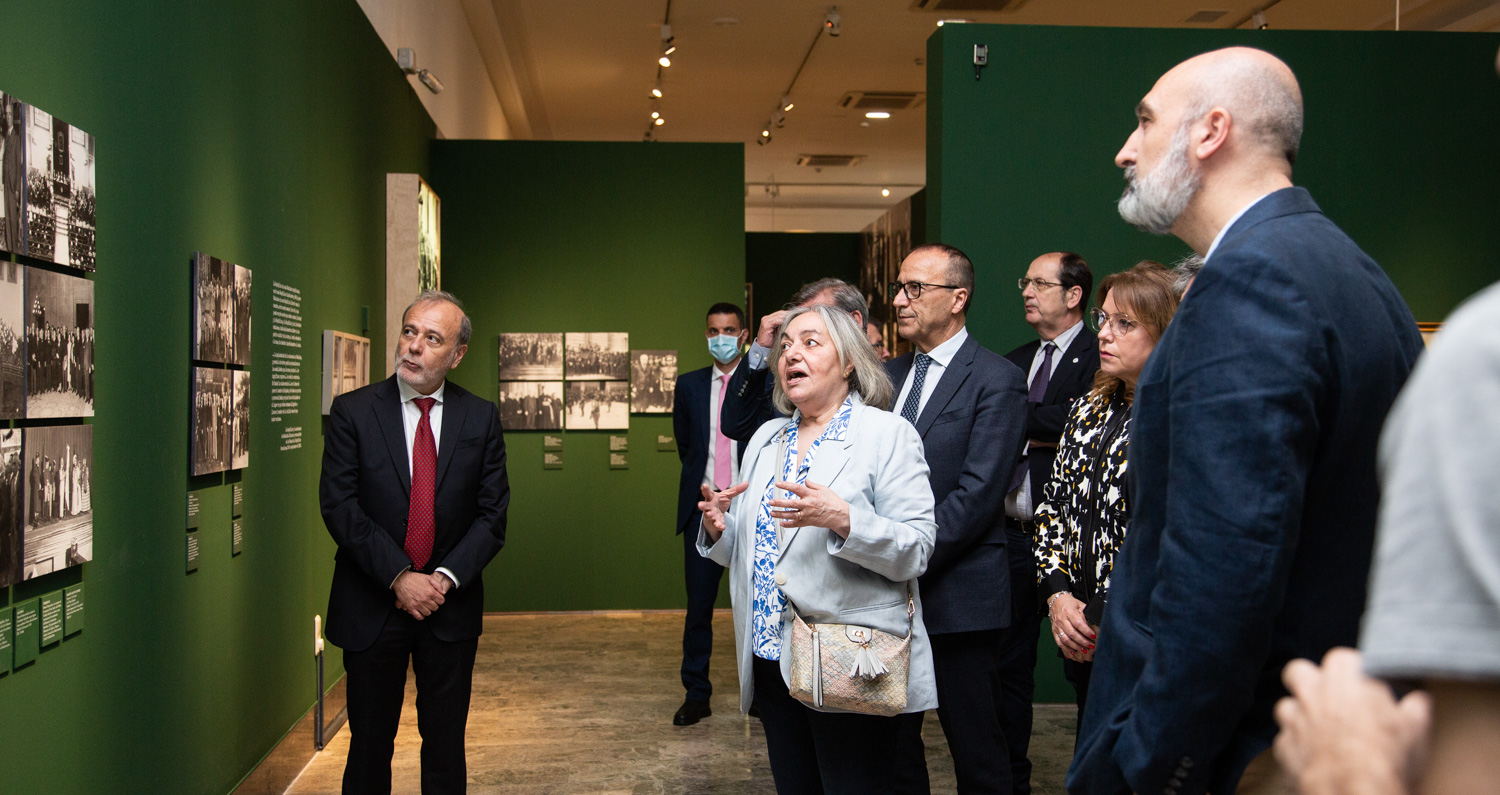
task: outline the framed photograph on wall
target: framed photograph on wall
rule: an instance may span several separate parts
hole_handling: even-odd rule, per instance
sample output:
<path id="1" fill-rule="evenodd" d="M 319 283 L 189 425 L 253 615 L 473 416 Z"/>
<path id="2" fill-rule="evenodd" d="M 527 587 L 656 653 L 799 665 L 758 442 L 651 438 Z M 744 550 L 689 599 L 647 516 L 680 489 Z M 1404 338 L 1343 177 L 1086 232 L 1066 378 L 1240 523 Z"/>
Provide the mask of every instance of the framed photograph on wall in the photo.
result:
<path id="1" fill-rule="evenodd" d="M 26 418 L 93 417 L 94 367 L 94 283 L 89 280 L 32 267 L 25 268 L 26 317 Z"/>
<path id="2" fill-rule="evenodd" d="M 677 350 L 637 350 L 631 352 L 631 413 L 671 414 L 673 408 L 677 370 Z"/>
<path id="3" fill-rule="evenodd" d="M 194 341 L 192 358 L 198 361 L 228 364 L 235 363 L 234 347 L 236 338 L 235 323 L 235 264 L 198 252 L 193 257 L 193 295 Z"/>
<path id="4" fill-rule="evenodd" d="M 24 418 L 26 406 L 25 385 L 25 342 L 26 324 L 24 274 L 23 266 L 10 262 L 0 262 L 0 419 Z"/>
<path id="5" fill-rule="evenodd" d="M 629 333 L 589 333 L 567 332 L 565 336 L 565 380 L 611 380 L 626 381 L 629 377 Z"/>
<path id="6" fill-rule="evenodd" d="M 251 270 L 236 264 L 232 266 L 233 286 L 233 340 L 231 358 L 231 363 L 247 367 L 251 365 L 251 314 L 252 306 L 251 295 L 252 277 Z"/>
<path id="7" fill-rule="evenodd" d="M 597 429 L 624 430 L 629 428 L 629 414 L 628 383 L 623 381 L 593 382 L 592 381 L 566 382 L 566 414 L 565 425 L 568 430 L 593 430 Z"/>
<path id="8" fill-rule="evenodd" d="M 564 397 L 563 382 L 499 382 L 497 401 L 503 430 L 508 431 L 531 430 L 563 430 L 563 415 Z"/>
<path id="9" fill-rule="evenodd" d="M 242 370 L 231 371 L 232 391 L 232 450 L 231 469 L 244 469 L 249 465 L 250 385 L 250 372 Z"/>
<path id="10" fill-rule="evenodd" d="M 559 381 L 563 379 L 563 333 L 504 333 L 499 335 L 498 350 L 498 379 L 502 381 L 534 380 L 539 381 Z"/>
<path id="11" fill-rule="evenodd" d="M 95 269 L 94 210 L 94 137 L 34 106 L 23 105 L 25 124 L 26 199 L 24 203 L 25 253 L 34 258 L 91 271 Z"/>
<path id="12" fill-rule="evenodd" d="M 206 367 L 193 367 L 190 468 L 193 477 L 230 470 L 233 465 L 233 370 Z"/>
<path id="13" fill-rule="evenodd" d="M 25 482 L 22 438 L 23 430 L 14 428 L 2 428 L 0 432 L 0 589 L 14 584 L 22 579 L 23 549 L 23 519 L 25 512 L 24 496 Z"/>
<path id="14" fill-rule="evenodd" d="M 0 249 L 15 253 L 25 254 L 24 221 L 26 190 L 25 149 L 26 145 L 25 122 L 25 104 L 13 96 L 0 91 Z"/>
<path id="15" fill-rule="evenodd" d="M 351 334 L 332 330 L 324 330 L 322 352 L 322 412 L 325 416 L 330 412 L 332 402 L 337 396 L 370 384 L 370 339 Z"/>
<path id="16" fill-rule="evenodd" d="M 30 579 L 92 560 L 92 513 L 91 508 L 92 426 L 88 425 L 25 428 L 23 442 L 25 462 L 25 516 L 23 532 L 23 579 Z"/>

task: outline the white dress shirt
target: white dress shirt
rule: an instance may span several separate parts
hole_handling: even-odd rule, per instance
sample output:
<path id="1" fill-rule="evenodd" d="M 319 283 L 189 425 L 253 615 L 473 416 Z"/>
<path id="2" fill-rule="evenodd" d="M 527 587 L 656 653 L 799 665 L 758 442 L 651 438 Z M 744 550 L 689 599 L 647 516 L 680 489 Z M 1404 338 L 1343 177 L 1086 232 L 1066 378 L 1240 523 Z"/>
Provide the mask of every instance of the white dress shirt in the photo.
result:
<path id="1" fill-rule="evenodd" d="M 720 422 L 720 413 L 721 405 L 720 392 L 728 388 L 724 377 L 733 374 L 733 368 L 727 371 L 722 370 L 716 362 L 711 371 L 711 388 L 708 395 L 709 434 L 708 439 L 708 456 L 703 483 L 715 489 L 714 477 L 716 465 L 716 446 Z M 739 442 L 730 439 L 731 467 L 731 484 L 738 484 L 740 476 L 738 455 Z"/>
<path id="2" fill-rule="evenodd" d="M 428 413 L 435 452 L 440 449 L 440 443 L 446 380 L 431 395 L 422 395 L 400 378 L 396 378 L 400 396 L 409 475 L 414 471 L 413 453 L 416 430 L 422 416 L 421 408 L 413 401 L 420 397 L 429 397 L 437 400 Z M 439 567 L 435 570 L 444 574 L 453 582 L 456 588 L 459 584 L 456 575 L 446 568 Z"/>
<path id="3" fill-rule="evenodd" d="M 961 327 L 952 337 L 925 353 L 932 359 L 925 375 L 917 409 L 917 417 L 920 417 L 939 380 L 954 356 L 969 336 L 965 327 Z M 893 406 L 896 413 L 900 414 L 905 405 L 915 376 L 916 366 L 914 356 L 913 363 L 904 380 Z"/>
<path id="4" fill-rule="evenodd" d="M 1020 487 L 1008 494 L 1005 503 L 1005 509 L 1008 516 L 1024 521 L 1032 521 L 1036 507 L 1032 504 L 1031 493 L 1030 473 L 1028 468 Z M 1050 341 L 1057 347 L 1051 358 L 1051 368 L 1048 373 L 1049 381 L 1062 361 L 1065 353 L 1084 328 L 1084 324 L 1082 319 Z M 1036 352 L 1028 373 L 1028 389 L 1035 380 L 1045 359 L 1045 349 L 1047 340 L 1042 340 Z"/>

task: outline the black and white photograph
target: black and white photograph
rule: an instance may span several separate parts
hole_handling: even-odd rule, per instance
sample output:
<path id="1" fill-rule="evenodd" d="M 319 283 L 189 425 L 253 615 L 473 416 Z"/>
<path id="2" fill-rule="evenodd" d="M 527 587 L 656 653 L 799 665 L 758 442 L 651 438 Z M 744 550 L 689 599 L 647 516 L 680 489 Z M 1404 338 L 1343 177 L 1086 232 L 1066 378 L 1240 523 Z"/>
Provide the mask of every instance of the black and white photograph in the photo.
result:
<path id="1" fill-rule="evenodd" d="M 26 473 L 23 542 L 23 579 L 30 579 L 92 560 L 91 470 L 92 466 L 92 425 L 70 425 L 64 426 L 26 428 L 24 432 L 25 469 Z"/>
<path id="2" fill-rule="evenodd" d="M 194 360 L 230 364 L 235 363 L 234 351 L 236 334 L 235 303 L 235 265 L 200 252 L 194 255 L 193 274 Z"/>
<path id="3" fill-rule="evenodd" d="M 504 333 L 499 335 L 498 350 L 498 378 L 502 381 L 559 381 L 563 379 L 563 333 Z"/>
<path id="4" fill-rule="evenodd" d="M 588 333 L 570 332 L 565 334 L 565 380 L 612 380 L 625 381 L 629 379 L 629 345 L 627 333 Z"/>
<path id="5" fill-rule="evenodd" d="M 497 401 L 503 430 L 507 431 L 530 430 L 563 430 L 564 391 L 562 382 L 500 382 Z"/>
<path id="6" fill-rule="evenodd" d="M 95 142 L 93 136 L 68 124 L 33 106 L 25 105 L 26 154 L 25 254 L 39 259 L 92 271 L 95 267 L 95 196 Z"/>
<path id="7" fill-rule="evenodd" d="M 624 381 L 604 382 L 570 382 L 566 384 L 566 429 L 571 430 L 591 430 L 596 429 L 623 430 L 629 427 L 628 383 Z"/>
<path id="8" fill-rule="evenodd" d="M 191 474 L 195 476 L 225 471 L 232 467 L 234 429 L 232 421 L 233 403 L 231 370 L 195 366 L 193 370 Z"/>
<path id="9" fill-rule="evenodd" d="M 26 318 L 26 417 L 32 419 L 94 416 L 94 283 L 86 279 L 34 268 L 25 268 Z"/>
<path id="10" fill-rule="evenodd" d="M 23 229 L 24 220 L 25 174 L 25 104 L 13 96 L 0 91 L 0 249 L 15 253 L 25 253 Z"/>
<path id="11" fill-rule="evenodd" d="M 25 368 L 24 336 L 25 332 L 25 295 L 23 266 L 9 262 L 0 262 L 0 419 L 14 419 L 25 417 L 26 401 L 24 388 Z"/>
<path id="12" fill-rule="evenodd" d="M 251 363 L 250 359 L 251 349 L 251 270 L 238 265 L 233 265 L 233 318 L 234 328 L 231 363 L 248 367 Z"/>
<path id="13" fill-rule="evenodd" d="M 362 382 L 360 370 L 360 363 L 362 343 L 360 340 L 346 338 L 343 342 L 340 372 L 343 382 L 340 394 L 350 392 L 367 382 L 367 378 Z"/>
<path id="14" fill-rule="evenodd" d="M 637 350 L 631 352 L 631 412 L 636 413 L 668 414 L 672 412 L 677 374 L 677 350 Z"/>
<path id="15" fill-rule="evenodd" d="M 333 330 L 323 330 L 322 411 L 325 416 L 330 412 L 333 399 L 342 394 L 370 384 L 370 342 L 367 338 Z"/>
<path id="16" fill-rule="evenodd" d="M 6 428 L 0 430 L 0 588 L 7 587 L 20 581 L 22 577 L 23 545 L 23 518 L 24 507 L 20 476 L 22 471 L 22 433 L 20 429 Z"/>
<path id="17" fill-rule="evenodd" d="M 250 382 L 250 371 L 232 371 L 232 452 L 231 469 L 243 469 L 249 466 L 249 440 L 250 406 L 249 398 Z"/>

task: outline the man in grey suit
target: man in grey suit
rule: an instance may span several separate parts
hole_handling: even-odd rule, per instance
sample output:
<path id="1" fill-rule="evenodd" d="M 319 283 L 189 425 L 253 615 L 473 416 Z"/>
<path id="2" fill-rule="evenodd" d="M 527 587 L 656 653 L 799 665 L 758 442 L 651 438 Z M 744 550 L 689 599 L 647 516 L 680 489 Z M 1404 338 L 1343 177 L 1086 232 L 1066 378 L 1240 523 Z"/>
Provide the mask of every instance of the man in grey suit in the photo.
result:
<path id="1" fill-rule="evenodd" d="M 1012 622 L 1003 500 L 1025 436 L 1027 387 L 1023 370 L 980 345 L 966 330 L 966 317 L 974 287 L 974 270 L 970 259 L 953 246 L 931 243 L 914 249 L 903 262 L 896 283 L 890 286 L 899 332 L 916 350 L 886 363 L 898 391 L 892 410 L 914 424 L 923 441 L 936 505 L 937 541 L 926 572 L 920 579 L 925 619 L 932 643 L 941 724 L 948 740 L 961 793 L 1010 793 L 1012 775 L 1002 716 L 1001 653 L 1005 632 Z M 927 791 L 918 713 L 908 724 L 902 740 L 898 790 Z"/>

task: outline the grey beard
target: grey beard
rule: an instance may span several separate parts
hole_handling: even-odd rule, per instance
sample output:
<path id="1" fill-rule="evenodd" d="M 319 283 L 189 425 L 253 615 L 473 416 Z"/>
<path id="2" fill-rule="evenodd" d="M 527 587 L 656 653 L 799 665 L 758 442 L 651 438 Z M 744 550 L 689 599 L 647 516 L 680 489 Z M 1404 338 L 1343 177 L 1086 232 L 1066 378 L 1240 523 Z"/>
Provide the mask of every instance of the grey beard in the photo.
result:
<path id="1" fill-rule="evenodd" d="M 1187 155 L 1187 128 L 1179 128 L 1172 138 L 1169 155 L 1155 170 L 1144 178 L 1137 179 L 1134 165 L 1127 167 L 1125 174 L 1127 186 L 1118 202 L 1118 211 L 1125 221 L 1147 232 L 1163 235 L 1168 233 L 1201 187 L 1201 174 L 1192 170 Z"/>

